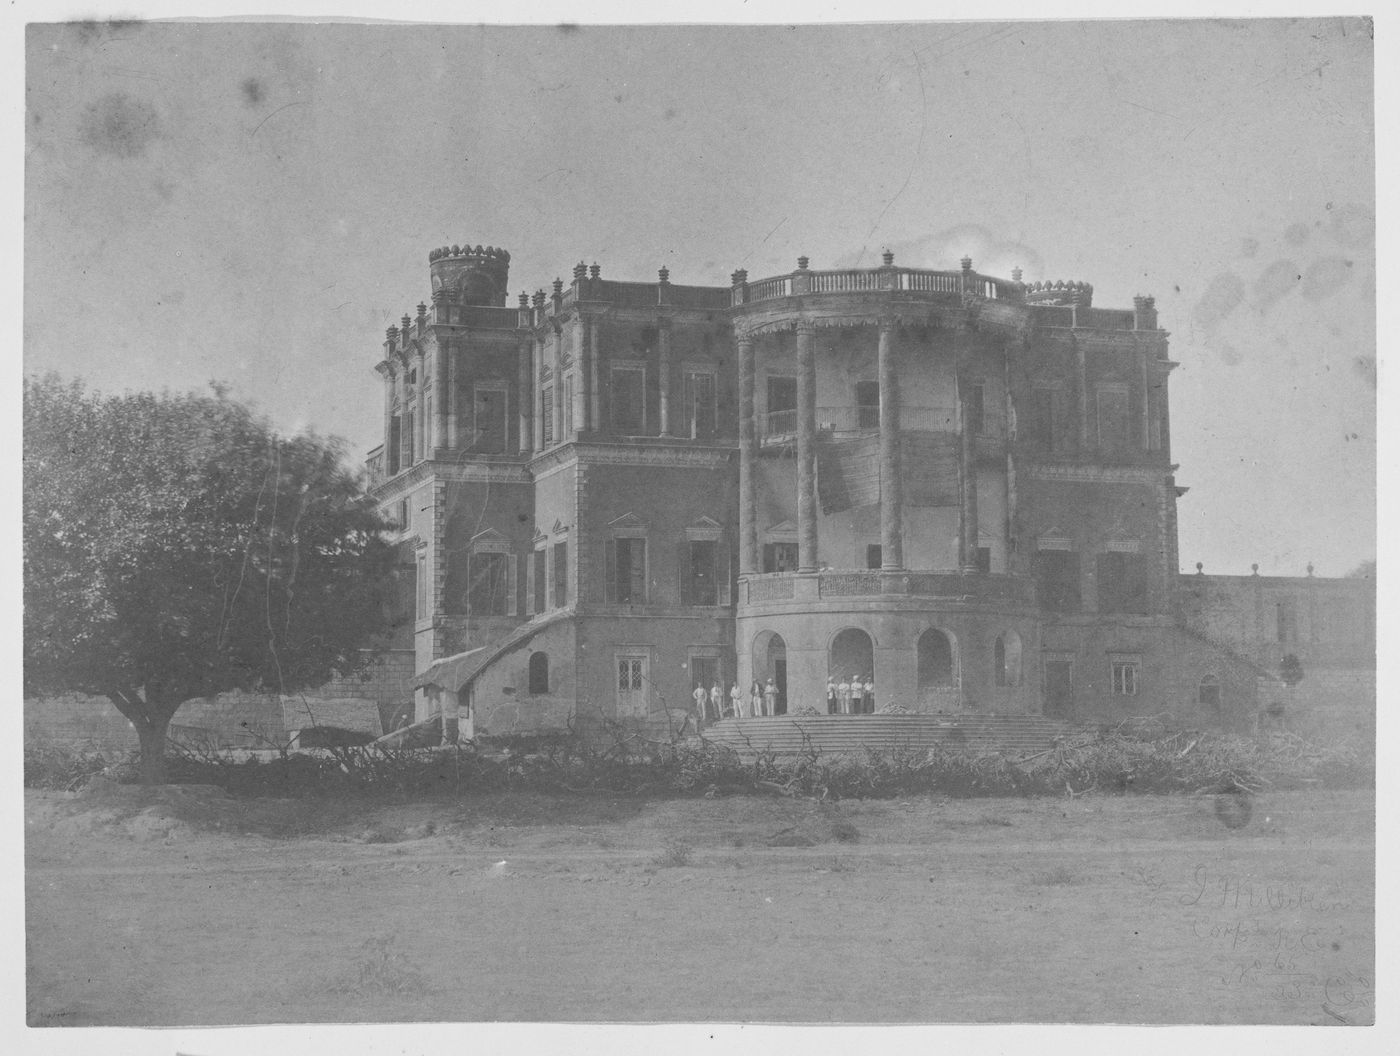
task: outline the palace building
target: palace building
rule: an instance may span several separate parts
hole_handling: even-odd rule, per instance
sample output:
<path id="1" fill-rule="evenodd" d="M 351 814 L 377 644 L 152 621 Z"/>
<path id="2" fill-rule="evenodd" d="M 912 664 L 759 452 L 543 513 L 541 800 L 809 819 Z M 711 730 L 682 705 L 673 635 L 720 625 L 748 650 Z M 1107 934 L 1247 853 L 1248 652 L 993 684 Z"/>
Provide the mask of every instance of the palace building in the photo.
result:
<path id="1" fill-rule="evenodd" d="M 950 715 L 1025 715 L 1091 724 L 1169 712 L 1184 722 L 1231 724 L 1254 716 L 1277 671 L 1273 657 L 1204 618 L 1240 592 L 1178 576 L 1176 467 L 1171 460 L 1170 351 L 1151 297 L 1136 297 L 1131 308 L 1095 307 L 1092 285 L 983 276 L 966 257 L 952 271 L 901 267 L 888 252 L 873 269 L 813 270 L 804 256 L 792 272 L 752 281 L 739 270 L 728 287 L 674 285 L 664 267 L 653 282 L 613 281 L 581 262 L 564 281 L 508 304 L 509 253 L 493 247 L 452 245 L 429 253 L 430 300 L 386 332 L 382 356 L 384 442 L 367 459 L 375 495 L 398 527 L 404 591 L 392 663 L 412 678 L 415 719 L 458 716 L 463 733 L 500 734 L 621 723 L 675 731 L 697 686 L 776 682 L 778 712 L 824 706 L 828 676 L 872 678 L 877 708 Z M 1338 604 L 1364 622 L 1365 596 L 1342 587 Z"/>

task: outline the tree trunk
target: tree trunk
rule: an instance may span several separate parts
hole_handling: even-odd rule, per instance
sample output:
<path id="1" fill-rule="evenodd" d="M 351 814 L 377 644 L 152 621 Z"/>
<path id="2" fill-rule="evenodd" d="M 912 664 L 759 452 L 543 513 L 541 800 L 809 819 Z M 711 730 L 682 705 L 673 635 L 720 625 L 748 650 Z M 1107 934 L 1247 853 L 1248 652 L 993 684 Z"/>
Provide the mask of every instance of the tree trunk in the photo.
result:
<path id="1" fill-rule="evenodd" d="M 140 744 L 140 776 L 142 785 L 158 785 L 166 782 L 165 755 L 166 737 L 170 720 L 168 716 L 163 718 L 147 719 L 136 723 Z"/>

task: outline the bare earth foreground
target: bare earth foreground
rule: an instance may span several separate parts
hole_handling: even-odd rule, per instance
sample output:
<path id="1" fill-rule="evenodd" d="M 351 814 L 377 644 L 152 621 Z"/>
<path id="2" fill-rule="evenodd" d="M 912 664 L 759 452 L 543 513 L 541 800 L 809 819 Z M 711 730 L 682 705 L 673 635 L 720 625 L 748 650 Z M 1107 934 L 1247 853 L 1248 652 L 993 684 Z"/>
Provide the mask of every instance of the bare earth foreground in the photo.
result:
<path id="1" fill-rule="evenodd" d="M 238 801 L 198 787 L 150 793 L 26 793 L 28 1022 L 36 1026 L 302 1022 L 560 1020 L 1265 1023 L 1365 1024 L 1374 1021 L 1374 793 L 1279 793 L 1258 798 L 1248 825 L 1226 828 L 1207 797 L 849 801 L 834 805 L 748 797 L 672 800 L 496 794 L 390 806 L 322 802 Z"/>

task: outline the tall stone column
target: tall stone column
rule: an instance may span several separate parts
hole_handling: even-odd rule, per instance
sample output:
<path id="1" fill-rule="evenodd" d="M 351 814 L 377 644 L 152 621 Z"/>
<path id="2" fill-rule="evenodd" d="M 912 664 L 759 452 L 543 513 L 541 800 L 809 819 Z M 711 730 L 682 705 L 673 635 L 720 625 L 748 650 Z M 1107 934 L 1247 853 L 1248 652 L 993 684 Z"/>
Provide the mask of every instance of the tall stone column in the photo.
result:
<path id="1" fill-rule="evenodd" d="M 1091 449 L 1091 430 L 1090 407 L 1087 374 L 1086 354 L 1083 346 L 1076 346 L 1076 382 L 1079 405 L 1079 451 L 1085 452 Z"/>
<path id="2" fill-rule="evenodd" d="M 878 367 L 880 430 L 879 446 L 880 466 L 881 562 L 884 570 L 898 570 L 904 568 L 902 546 L 902 490 L 899 407 L 897 384 L 896 354 L 894 346 L 895 326 L 894 322 L 882 321 L 879 326 L 878 341 Z"/>
<path id="3" fill-rule="evenodd" d="M 385 478 L 391 475 L 393 468 L 397 462 L 397 452 L 391 453 L 391 445 L 395 378 L 392 363 L 387 359 L 376 367 L 384 381 L 384 411 L 382 464 Z"/>
<path id="4" fill-rule="evenodd" d="M 426 377 L 428 361 L 420 350 L 416 355 L 417 380 L 416 385 L 416 410 L 414 430 L 415 434 L 414 444 L 415 462 L 430 457 L 426 446 L 432 437 L 428 426 Z"/>
<path id="5" fill-rule="evenodd" d="M 455 442 L 455 416 L 452 412 L 450 374 L 455 374 L 455 358 L 451 346 L 441 339 L 434 343 L 434 366 L 433 373 L 434 399 L 433 450 L 452 447 Z"/>
<path id="6" fill-rule="evenodd" d="M 564 442 L 564 405 L 565 391 L 562 356 L 562 330 L 556 326 L 553 331 L 551 355 L 554 392 L 553 409 L 553 436 L 556 444 Z"/>
<path id="7" fill-rule="evenodd" d="M 591 432 L 595 427 L 592 411 L 593 401 L 593 387 L 596 380 L 596 372 L 593 366 L 593 354 L 591 320 L 580 316 L 578 322 L 580 351 L 578 372 L 579 380 L 579 407 L 575 415 L 575 423 L 577 431 L 583 433 Z"/>
<path id="8" fill-rule="evenodd" d="M 818 567 L 818 541 L 816 495 L 816 377 L 812 326 L 803 322 L 796 327 L 796 347 L 798 364 L 797 451 L 797 506 L 799 538 L 798 572 L 815 572 Z"/>
<path id="9" fill-rule="evenodd" d="M 534 378 L 534 384 L 532 394 L 532 412 L 534 425 L 533 434 L 533 448 L 535 452 L 543 452 L 543 430 L 544 418 L 542 404 L 544 353 L 543 343 L 538 337 L 531 341 Z"/>
<path id="10" fill-rule="evenodd" d="M 960 485 L 961 497 L 959 522 L 961 543 L 960 562 L 963 571 L 975 571 L 977 566 L 978 532 L 977 479 L 974 437 L 970 428 L 966 396 L 959 384 L 959 433 L 961 453 L 960 462 Z"/>
<path id="11" fill-rule="evenodd" d="M 588 345 L 590 352 L 590 393 L 591 397 L 590 420 L 591 428 L 596 432 L 603 430 L 603 420 L 602 390 L 599 377 L 605 376 L 599 365 L 600 355 L 598 345 L 598 320 L 590 316 L 586 323 L 588 334 Z"/>
<path id="12" fill-rule="evenodd" d="M 658 355 L 660 426 L 659 432 L 661 436 L 672 436 L 670 413 L 671 365 L 670 332 L 670 320 L 664 317 L 658 320 Z"/>
<path id="13" fill-rule="evenodd" d="M 739 511 L 740 575 L 759 572 L 757 537 L 757 441 L 755 417 L 755 372 L 754 339 L 749 335 L 741 335 L 736 340 L 739 366 L 739 399 L 740 482 Z"/>
<path id="14" fill-rule="evenodd" d="M 522 454 L 531 454 L 534 449 L 533 423 L 535 396 L 535 387 L 533 379 L 533 341 L 521 340 L 518 350 L 518 379 L 517 383 L 519 424 L 518 428 L 519 448 Z"/>

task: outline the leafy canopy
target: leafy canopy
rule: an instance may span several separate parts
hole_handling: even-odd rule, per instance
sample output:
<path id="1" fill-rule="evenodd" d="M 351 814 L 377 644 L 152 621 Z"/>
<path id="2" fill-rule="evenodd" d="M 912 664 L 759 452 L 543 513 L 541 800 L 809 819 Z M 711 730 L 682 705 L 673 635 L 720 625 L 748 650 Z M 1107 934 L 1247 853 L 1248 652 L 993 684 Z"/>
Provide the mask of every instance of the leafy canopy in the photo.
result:
<path id="1" fill-rule="evenodd" d="M 24 681 L 26 694 L 71 691 L 107 696 L 135 723 L 164 725 L 182 701 L 237 688 L 287 693 L 361 670 L 371 657 L 362 650 L 378 644 L 391 582 L 391 553 L 381 534 L 385 526 L 354 475 L 343 467 L 340 443 L 306 435 L 284 438 L 217 387 L 212 395 L 133 393 L 104 397 L 52 375 L 24 382 Z"/>

